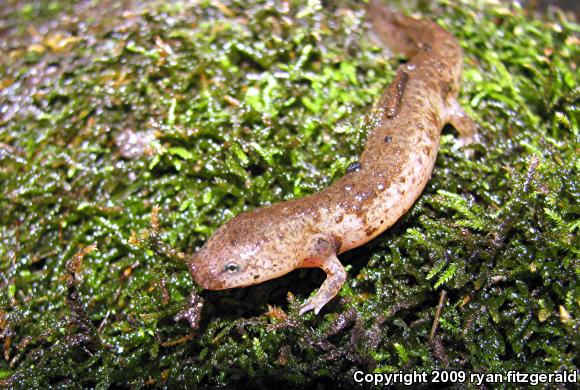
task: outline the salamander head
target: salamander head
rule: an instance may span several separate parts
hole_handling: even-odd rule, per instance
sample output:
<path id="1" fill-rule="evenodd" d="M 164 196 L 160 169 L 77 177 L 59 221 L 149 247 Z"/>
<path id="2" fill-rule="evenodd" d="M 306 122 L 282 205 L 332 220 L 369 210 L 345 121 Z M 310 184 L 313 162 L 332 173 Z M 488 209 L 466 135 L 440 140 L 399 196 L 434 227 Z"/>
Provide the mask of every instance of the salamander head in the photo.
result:
<path id="1" fill-rule="evenodd" d="M 206 289 L 217 290 L 253 285 L 282 275 L 292 270 L 284 267 L 285 254 L 271 250 L 268 245 L 270 241 L 267 236 L 269 232 L 263 229 L 259 229 L 259 223 L 251 218 L 251 213 L 245 213 L 237 216 L 218 229 L 206 243 L 193 257 L 188 264 L 190 273 L 197 284 Z"/>

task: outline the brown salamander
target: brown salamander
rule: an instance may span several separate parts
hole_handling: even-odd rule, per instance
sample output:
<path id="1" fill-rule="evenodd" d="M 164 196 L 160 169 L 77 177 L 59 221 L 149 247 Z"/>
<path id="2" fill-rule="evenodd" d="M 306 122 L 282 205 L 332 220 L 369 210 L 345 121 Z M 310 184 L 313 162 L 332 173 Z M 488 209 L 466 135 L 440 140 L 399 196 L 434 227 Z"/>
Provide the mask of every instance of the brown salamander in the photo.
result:
<path id="1" fill-rule="evenodd" d="M 457 99 L 462 73 L 462 51 L 452 35 L 432 21 L 415 19 L 394 13 L 376 1 L 371 1 L 367 11 L 367 17 L 374 31 L 386 45 L 410 59 L 398 68 L 395 78 L 371 113 L 373 127 L 368 134 L 364 150 L 357 163 L 345 175 L 323 191 L 298 199 L 284 202 L 242 213 L 220 227 L 188 263 L 191 276 L 203 288 L 216 290 L 253 285 L 284 275 L 297 268 L 318 267 L 323 269 L 327 277 L 317 293 L 301 306 L 300 315 L 312 309 L 316 313 L 338 293 L 347 275 L 337 255 L 364 244 L 386 230 L 408 211 L 424 189 L 432 174 L 439 145 L 440 132 L 445 124 L 450 123 L 458 130 L 463 143 L 471 142 L 475 134 L 475 126 L 459 105 Z"/>

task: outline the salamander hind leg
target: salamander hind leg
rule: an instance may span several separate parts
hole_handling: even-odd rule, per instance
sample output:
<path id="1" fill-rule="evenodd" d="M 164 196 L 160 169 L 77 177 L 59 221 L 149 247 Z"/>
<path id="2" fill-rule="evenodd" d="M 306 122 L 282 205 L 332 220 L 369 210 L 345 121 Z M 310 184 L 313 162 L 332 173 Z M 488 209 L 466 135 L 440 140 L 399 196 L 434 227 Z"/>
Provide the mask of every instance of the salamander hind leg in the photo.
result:
<path id="1" fill-rule="evenodd" d="M 314 256 L 309 257 L 300 265 L 305 268 L 321 268 L 326 273 L 327 277 L 315 295 L 307 300 L 300 308 L 299 313 L 301 315 L 312 309 L 316 314 L 339 292 L 346 279 L 346 272 L 336 255 L 336 246 L 333 240 L 329 240 L 322 238 L 316 240 L 314 247 Z"/>
<path id="2" fill-rule="evenodd" d="M 475 142 L 479 142 L 479 138 L 476 125 L 475 123 L 463 109 L 455 97 L 447 101 L 447 115 L 448 117 L 447 122 L 451 124 L 459 133 L 459 139 L 457 143 L 458 148 L 471 144 Z"/>

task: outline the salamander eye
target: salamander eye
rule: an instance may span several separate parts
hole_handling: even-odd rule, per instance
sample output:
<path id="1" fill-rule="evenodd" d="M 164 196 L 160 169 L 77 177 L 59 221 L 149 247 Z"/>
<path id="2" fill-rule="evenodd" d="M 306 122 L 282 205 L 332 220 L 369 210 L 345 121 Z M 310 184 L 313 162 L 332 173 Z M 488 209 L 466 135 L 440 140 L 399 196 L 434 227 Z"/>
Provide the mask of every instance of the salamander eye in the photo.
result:
<path id="1" fill-rule="evenodd" d="M 240 267 L 235 263 L 229 263 L 224 266 L 226 267 L 224 267 L 227 272 L 233 273 L 239 271 Z"/>

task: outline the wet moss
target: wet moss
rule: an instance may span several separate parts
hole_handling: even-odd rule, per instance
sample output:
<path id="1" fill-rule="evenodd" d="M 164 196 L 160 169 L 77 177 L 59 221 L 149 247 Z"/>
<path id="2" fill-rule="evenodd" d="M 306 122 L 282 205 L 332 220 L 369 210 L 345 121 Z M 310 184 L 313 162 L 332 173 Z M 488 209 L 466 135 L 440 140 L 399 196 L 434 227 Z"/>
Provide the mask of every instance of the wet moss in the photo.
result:
<path id="1" fill-rule="evenodd" d="M 517 6 L 441 1 L 413 10 L 436 20 L 458 38 L 466 53 L 462 102 L 479 126 L 482 139 L 470 159 L 454 147 L 453 135 L 446 132 L 432 180 L 415 206 L 395 226 L 368 245 L 341 256 L 350 276 L 339 296 L 318 315 L 297 316 L 297 307 L 323 279 L 321 272 L 301 270 L 261 285 L 239 290 L 201 293 L 206 303 L 197 330 L 178 316 L 191 303 L 190 292 L 194 287 L 178 252 L 193 253 L 219 225 L 243 210 L 320 190 L 342 175 L 361 151 L 365 134 L 364 114 L 391 80 L 399 59 L 388 56 L 371 42 L 362 22 L 363 12 L 360 2 L 222 1 L 140 3 L 86 2 L 73 7 L 63 1 L 10 2 L 2 11 L 0 74 L 0 340 L 0 384 L 9 387 L 79 387 L 256 384 L 351 384 L 354 370 L 393 372 L 400 370 L 460 369 L 477 372 L 576 370 L 580 299 L 578 253 L 578 25 L 554 11 L 537 21 Z M 448 294 L 435 337 L 428 342 L 439 297 L 443 289 Z M 159 206 L 155 244 L 147 232 L 154 206 Z M 126 149 L 132 139 L 139 148 Z"/>

